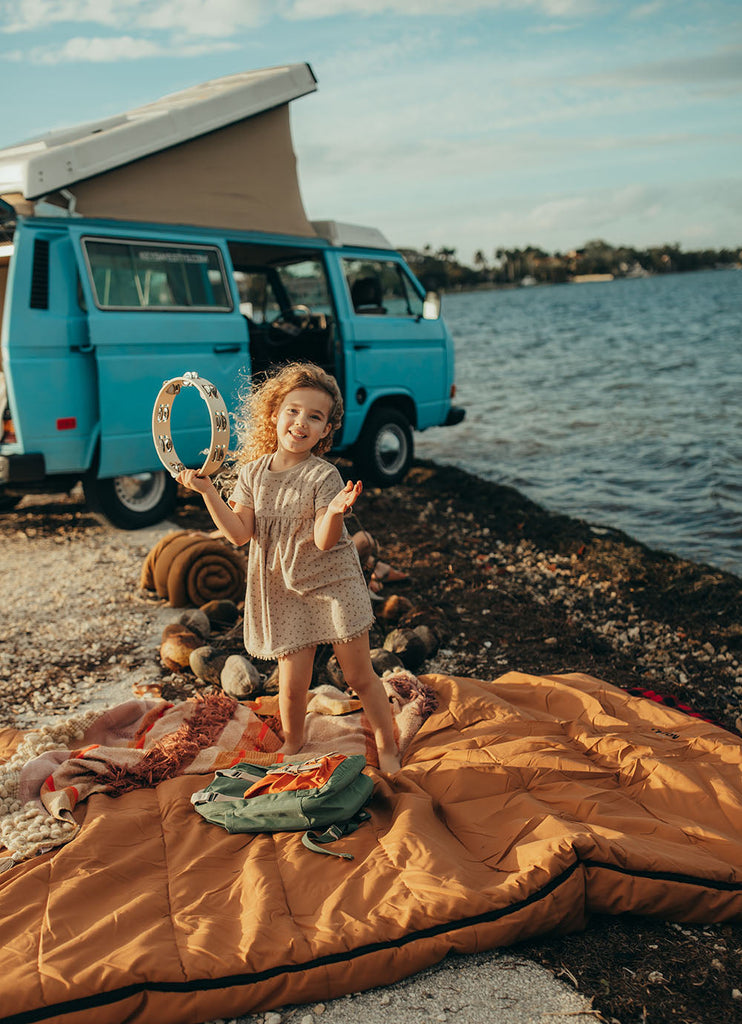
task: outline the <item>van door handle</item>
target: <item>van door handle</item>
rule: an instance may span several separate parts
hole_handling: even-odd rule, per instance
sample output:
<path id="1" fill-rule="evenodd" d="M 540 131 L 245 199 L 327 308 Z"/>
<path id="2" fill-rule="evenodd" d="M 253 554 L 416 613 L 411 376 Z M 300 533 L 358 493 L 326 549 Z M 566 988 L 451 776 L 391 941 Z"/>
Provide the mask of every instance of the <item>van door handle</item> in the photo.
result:
<path id="1" fill-rule="evenodd" d="M 371 349 L 371 344 L 354 344 L 354 351 L 363 351 Z"/>
<path id="2" fill-rule="evenodd" d="M 240 351 L 241 346 L 238 344 L 225 344 L 221 345 L 215 345 L 212 350 L 216 353 L 235 353 Z"/>

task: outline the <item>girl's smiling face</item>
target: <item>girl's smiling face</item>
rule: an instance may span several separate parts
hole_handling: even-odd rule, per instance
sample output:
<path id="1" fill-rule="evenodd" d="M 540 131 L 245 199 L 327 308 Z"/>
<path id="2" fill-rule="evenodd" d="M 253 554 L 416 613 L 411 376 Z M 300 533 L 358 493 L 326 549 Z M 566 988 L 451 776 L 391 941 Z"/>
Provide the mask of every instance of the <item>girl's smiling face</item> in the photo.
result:
<path id="1" fill-rule="evenodd" d="M 330 431 L 329 417 L 332 407 L 332 400 L 329 394 L 319 389 L 308 387 L 301 387 L 293 390 L 285 396 L 274 416 L 279 450 L 291 457 L 291 461 L 299 461 L 311 454 L 312 450 Z"/>

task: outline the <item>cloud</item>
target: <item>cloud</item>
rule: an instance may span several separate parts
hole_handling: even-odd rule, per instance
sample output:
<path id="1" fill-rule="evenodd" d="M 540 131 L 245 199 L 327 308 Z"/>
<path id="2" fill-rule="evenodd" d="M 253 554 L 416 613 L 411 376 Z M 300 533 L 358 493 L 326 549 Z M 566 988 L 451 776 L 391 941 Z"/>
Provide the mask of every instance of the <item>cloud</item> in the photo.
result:
<path id="1" fill-rule="evenodd" d="M 5 60 L 16 62 L 29 62 L 33 64 L 47 66 L 72 62 L 103 63 L 162 57 L 175 57 L 186 58 L 222 50 L 233 50 L 238 45 L 227 42 L 184 45 L 165 45 L 151 40 L 129 36 L 109 37 L 77 37 L 67 40 L 62 46 L 33 47 L 30 51 L 10 51 L 0 55 Z"/>
<path id="2" fill-rule="evenodd" d="M 554 17 L 571 17 L 588 13 L 596 9 L 598 0 L 458 0 L 454 5 L 448 0 L 283 0 L 282 13 L 287 19 L 306 20 L 353 14 L 365 16 L 378 16 L 382 14 L 395 14 L 403 16 L 445 16 L 458 17 L 465 13 L 490 10 L 517 9 L 532 7 Z"/>
<path id="3" fill-rule="evenodd" d="M 246 27 L 253 27 L 268 19 L 270 7 L 262 0 L 168 0 L 155 4 L 147 4 L 137 20 L 141 28 L 181 32 L 194 36 L 209 35 L 227 37 Z"/>
<path id="4" fill-rule="evenodd" d="M 135 29 L 164 30 L 172 34 L 181 33 L 192 37 L 213 36 L 229 36 L 246 27 L 251 27 L 264 21 L 269 17 L 272 8 L 268 0 L 172 0 L 154 3 L 148 0 L 20 0 L 16 3 L 6 2 L 0 8 L 0 13 L 5 23 L 2 30 L 8 34 L 49 28 L 52 24 L 92 24 L 121 29 Z"/>
<path id="5" fill-rule="evenodd" d="M 651 0 L 649 2 L 638 5 L 629 9 L 628 14 L 628 18 L 637 20 L 651 17 L 658 13 L 666 7 L 666 0 Z"/>
<path id="6" fill-rule="evenodd" d="M 529 227 L 541 235 L 576 224 L 580 225 L 581 230 L 591 233 L 626 217 L 648 221 L 657 216 L 661 208 L 661 193 L 660 189 L 637 185 L 631 185 L 611 191 L 588 195 L 566 196 L 539 204 L 531 208 L 526 217 L 524 226 L 527 234 Z"/>
<path id="7" fill-rule="evenodd" d="M 647 62 L 592 75 L 581 77 L 578 81 L 589 86 L 616 88 L 639 88 L 657 84 L 678 85 L 710 85 L 728 82 L 742 82 L 742 46 L 730 46 L 714 52 Z"/>
<path id="8" fill-rule="evenodd" d="M 16 1 L 2 4 L 2 19 L 10 18 L 3 27 L 4 32 L 19 32 L 47 28 L 54 23 L 78 23 L 87 22 L 111 26 L 115 26 L 129 19 L 133 10 L 140 6 L 141 0 L 20 0 Z"/>
<path id="9" fill-rule="evenodd" d="M 150 0 L 13 0 L 0 4 L 0 18 L 6 22 L 2 31 L 17 32 L 46 28 L 55 23 L 88 23 L 120 28 L 153 28 L 198 35 L 205 34 L 227 36 L 245 27 L 259 24 L 276 15 L 291 20 L 312 20 L 343 15 L 374 16 L 393 14 L 404 16 L 446 16 L 457 17 L 461 14 L 492 10 L 532 8 L 553 17 L 568 18 L 591 12 L 599 8 L 597 0 L 457 0 L 456 5 L 447 0 L 179 0 L 166 0 L 154 3 Z"/>
<path id="10" fill-rule="evenodd" d="M 617 245 L 651 246 L 679 241 L 682 246 L 736 247 L 740 242 L 734 225 L 738 222 L 739 205 L 737 183 L 729 179 L 704 179 L 695 182 L 653 187 L 636 183 L 611 189 L 587 189 L 578 193 L 557 195 L 545 201 L 534 203 L 525 198 L 503 196 L 503 202 L 488 215 L 479 217 L 479 231 L 475 234 L 476 220 L 466 229 L 472 240 L 479 238 L 488 246 L 490 238 L 507 247 L 534 243 L 549 250 L 576 247 L 591 238 L 602 237 Z"/>

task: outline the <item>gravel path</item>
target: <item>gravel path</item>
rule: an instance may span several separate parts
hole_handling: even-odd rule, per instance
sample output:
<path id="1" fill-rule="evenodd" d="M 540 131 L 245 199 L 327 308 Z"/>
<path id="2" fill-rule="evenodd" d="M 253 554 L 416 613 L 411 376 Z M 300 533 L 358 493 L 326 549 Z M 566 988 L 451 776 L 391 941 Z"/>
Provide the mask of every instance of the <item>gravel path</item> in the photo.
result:
<path id="1" fill-rule="evenodd" d="M 162 524 L 150 530 L 128 533 L 101 525 L 88 525 L 84 531 L 58 533 L 52 536 L 35 535 L 33 527 L 0 537 L 3 579 L 4 607 L 0 629 L 0 725 L 29 728 L 78 711 L 106 706 L 132 697 L 132 684 L 161 681 L 157 652 L 163 625 L 177 616 L 177 611 L 140 594 L 139 575 L 145 554 L 173 524 Z"/>

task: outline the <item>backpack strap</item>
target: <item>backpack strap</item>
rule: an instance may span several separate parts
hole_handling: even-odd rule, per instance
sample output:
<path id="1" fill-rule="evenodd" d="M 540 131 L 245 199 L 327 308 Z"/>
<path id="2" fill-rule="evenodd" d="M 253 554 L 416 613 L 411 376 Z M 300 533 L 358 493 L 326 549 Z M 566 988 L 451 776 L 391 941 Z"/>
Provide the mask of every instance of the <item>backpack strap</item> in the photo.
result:
<path id="1" fill-rule="evenodd" d="M 320 844 L 326 844 L 331 843 L 356 830 L 364 822 L 370 820 L 370 814 L 364 810 L 359 810 L 353 818 L 341 824 L 335 824 L 328 826 L 321 834 L 310 829 L 302 835 L 302 844 L 311 851 L 350 860 L 354 859 L 352 854 L 323 849 Z"/>

